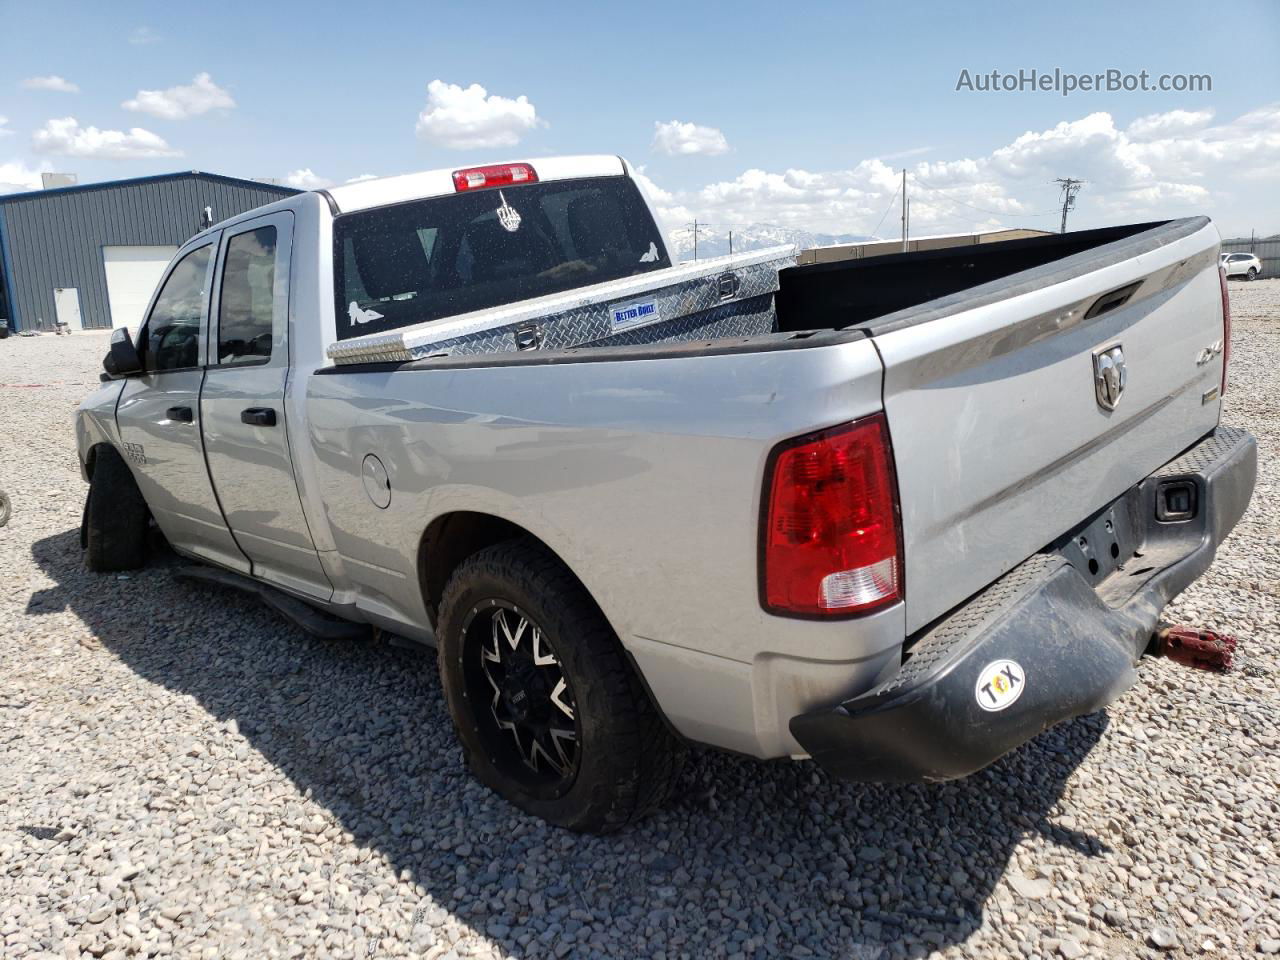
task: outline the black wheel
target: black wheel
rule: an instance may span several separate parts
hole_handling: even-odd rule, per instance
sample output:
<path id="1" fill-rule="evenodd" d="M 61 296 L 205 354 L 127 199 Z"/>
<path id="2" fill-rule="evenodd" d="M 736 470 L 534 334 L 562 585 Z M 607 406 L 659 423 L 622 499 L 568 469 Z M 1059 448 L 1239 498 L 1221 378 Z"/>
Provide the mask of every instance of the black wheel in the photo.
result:
<path id="1" fill-rule="evenodd" d="M 583 587 L 557 558 L 532 541 L 516 540 L 486 548 L 462 562 L 445 587 L 439 618 L 439 668 L 449 710 L 472 772 L 486 785 L 523 810 L 559 826 L 591 833 L 609 833 L 645 816 L 664 801 L 683 763 L 685 749 L 665 727 L 625 656 L 620 643 Z"/>
<path id="2" fill-rule="evenodd" d="M 0 490 L 0 527 L 5 526 L 10 518 L 11 514 L 11 503 L 7 494 Z"/>
<path id="3" fill-rule="evenodd" d="M 1256 268 L 1250 267 L 1247 273 L 1246 279 L 1249 281 L 1253 281 L 1256 279 L 1258 272 Z"/>
<path id="4" fill-rule="evenodd" d="M 103 445 L 98 449 L 82 518 L 81 542 L 88 568 L 96 572 L 120 571 L 140 568 L 145 564 L 148 526 L 148 509 L 125 460 L 113 447 Z"/>

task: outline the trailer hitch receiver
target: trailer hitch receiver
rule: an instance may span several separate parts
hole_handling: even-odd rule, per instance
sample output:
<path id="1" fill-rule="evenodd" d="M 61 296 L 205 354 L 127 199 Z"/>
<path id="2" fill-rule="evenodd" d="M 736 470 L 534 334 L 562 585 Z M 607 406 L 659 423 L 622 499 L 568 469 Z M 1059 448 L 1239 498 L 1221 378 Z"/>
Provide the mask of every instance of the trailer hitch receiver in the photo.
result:
<path id="1" fill-rule="evenodd" d="M 1185 626 L 1169 626 L 1160 630 L 1153 636 L 1149 652 L 1155 656 L 1163 656 L 1183 665 L 1219 673 L 1230 672 L 1237 643 L 1235 637 Z"/>

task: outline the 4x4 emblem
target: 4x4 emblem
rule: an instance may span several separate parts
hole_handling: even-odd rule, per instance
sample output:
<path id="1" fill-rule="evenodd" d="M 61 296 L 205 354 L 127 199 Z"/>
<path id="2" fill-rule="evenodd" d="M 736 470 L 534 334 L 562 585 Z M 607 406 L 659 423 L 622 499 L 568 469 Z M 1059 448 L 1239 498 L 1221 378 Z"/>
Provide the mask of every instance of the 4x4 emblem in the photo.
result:
<path id="1" fill-rule="evenodd" d="M 1094 352 L 1092 357 L 1096 400 L 1099 406 L 1108 411 L 1116 409 L 1127 383 L 1127 370 L 1123 350 L 1120 343 Z"/>

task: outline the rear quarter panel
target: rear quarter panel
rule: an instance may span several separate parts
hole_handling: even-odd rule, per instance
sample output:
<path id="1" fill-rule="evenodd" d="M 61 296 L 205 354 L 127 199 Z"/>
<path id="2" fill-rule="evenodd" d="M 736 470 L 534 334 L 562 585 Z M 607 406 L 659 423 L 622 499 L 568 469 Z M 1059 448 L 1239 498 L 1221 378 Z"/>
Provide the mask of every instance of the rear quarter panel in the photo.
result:
<path id="1" fill-rule="evenodd" d="M 358 606 L 402 622 L 427 623 L 416 563 L 422 534 L 433 519 L 456 510 L 489 513 L 519 524 L 550 546 L 581 579 L 637 661 L 669 718 L 687 735 L 754 753 L 786 752 L 779 739 L 762 746 L 752 714 L 770 711 L 769 658 L 776 655 L 816 661 L 858 662 L 874 674 L 902 643 L 901 607 L 865 621 L 816 622 L 768 616 L 759 606 L 757 582 L 760 491 L 766 455 L 779 440 L 879 410 L 881 364 L 869 341 L 857 340 L 819 348 L 723 355 L 476 367 L 454 366 L 385 372 L 342 372 L 310 377 L 307 402 L 320 498 Z M 370 452 L 383 461 L 393 492 L 389 509 L 377 509 L 361 488 L 360 463 Z M 802 697 L 832 696 L 831 684 L 798 678 Z M 859 665 L 840 674 L 847 689 L 867 681 Z"/>

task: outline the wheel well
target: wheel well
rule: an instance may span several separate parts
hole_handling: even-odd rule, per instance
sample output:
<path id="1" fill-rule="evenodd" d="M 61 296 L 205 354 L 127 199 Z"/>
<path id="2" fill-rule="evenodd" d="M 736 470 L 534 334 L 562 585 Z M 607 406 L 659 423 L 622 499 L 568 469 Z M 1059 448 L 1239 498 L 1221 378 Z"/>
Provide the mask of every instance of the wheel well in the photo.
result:
<path id="1" fill-rule="evenodd" d="M 489 546 L 506 541 L 526 537 L 543 542 L 528 531 L 516 524 L 492 515 L 476 512 L 454 512 L 437 518 L 429 525 L 422 538 L 419 550 L 419 571 L 427 610 L 433 629 L 436 624 L 438 610 L 445 586 L 454 570 L 469 556 Z"/>
<path id="2" fill-rule="evenodd" d="M 88 479 L 91 480 L 96 466 L 96 462 L 100 451 L 104 448 L 115 451 L 114 447 L 110 442 L 102 441 L 91 446 L 86 455 L 85 466 L 85 474 Z"/>
<path id="3" fill-rule="evenodd" d="M 471 555 L 489 546 L 514 539 L 527 538 L 536 542 L 554 556 L 559 557 L 546 543 L 524 528 L 510 521 L 485 513 L 460 511 L 438 517 L 429 525 L 420 542 L 418 567 L 428 616 L 433 629 L 437 626 L 439 607 L 445 587 L 454 570 Z M 668 731 L 680 741 L 687 742 L 682 734 L 676 730 L 660 707 L 642 672 L 629 651 L 623 646 L 623 652 L 632 671 Z M 595 599 L 582 583 L 587 598 L 595 605 Z M 581 579 L 565 564 L 571 575 L 581 584 Z"/>

